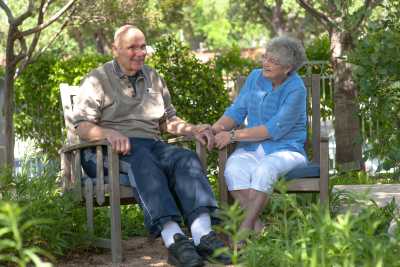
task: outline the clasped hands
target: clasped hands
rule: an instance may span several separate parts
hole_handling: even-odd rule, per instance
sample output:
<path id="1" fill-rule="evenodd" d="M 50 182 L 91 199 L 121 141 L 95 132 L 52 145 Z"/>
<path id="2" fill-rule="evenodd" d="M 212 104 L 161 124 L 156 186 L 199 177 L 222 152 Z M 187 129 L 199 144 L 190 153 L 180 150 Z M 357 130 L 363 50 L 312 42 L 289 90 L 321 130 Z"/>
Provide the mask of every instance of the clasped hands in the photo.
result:
<path id="1" fill-rule="evenodd" d="M 215 132 L 211 126 L 212 125 L 206 124 L 198 124 L 200 125 L 196 125 L 194 130 L 193 131 L 194 136 L 201 144 L 206 145 L 209 151 L 214 148 L 221 149 L 223 148 L 230 143 L 231 143 L 231 136 L 229 132 L 227 131 L 220 131 L 216 134 Z"/>
<path id="2" fill-rule="evenodd" d="M 207 149 L 210 151 L 214 148 L 221 149 L 230 143 L 231 143 L 231 137 L 229 131 L 221 131 L 215 134 L 210 124 L 200 124 L 195 126 L 192 132 L 195 139 L 199 141 L 203 145 L 207 145 Z M 123 155 L 129 154 L 131 147 L 131 145 L 128 138 L 120 133 L 116 131 L 112 130 L 108 130 L 106 139 L 109 141 L 115 151 Z"/>

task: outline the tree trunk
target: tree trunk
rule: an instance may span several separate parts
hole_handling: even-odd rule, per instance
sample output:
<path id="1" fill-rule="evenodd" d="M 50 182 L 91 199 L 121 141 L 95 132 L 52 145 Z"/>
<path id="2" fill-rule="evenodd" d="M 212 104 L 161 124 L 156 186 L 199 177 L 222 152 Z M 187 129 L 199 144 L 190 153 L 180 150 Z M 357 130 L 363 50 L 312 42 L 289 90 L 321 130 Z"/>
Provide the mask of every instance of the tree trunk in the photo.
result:
<path id="1" fill-rule="evenodd" d="M 15 37 L 19 32 L 16 25 L 10 25 L 8 32 L 7 38 L 6 55 L 6 62 L 4 88 L 4 100 L 2 110 L 4 117 L 5 124 L 4 127 L 5 158 L 5 165 L 11 168 L 14 168 L 14 132 L 13 123 L 14 101 L 14 77 L 16 72 L 17 62 L 17 58 L 15 55 L 14 47 Z"/>
<path id="2" fill-rule="evenodd" d="M 97 52 L 104 55 L 111 52 L 111 48 L 108 44 L 105 36 L 103 31 L 100 29 L 94 33 L 94 37 L 96 45 L 96 48 Z"/>
<path id="3" fill-rule="evenodd" d="M 14 77 L 16 69 L 15 66 L 7 66 L 5 73 L 4 90 L 4 100 L 2 110 L 4 117 L 5 126 L 4 127 L 4 132 L 5 154 L 5 165 L 13 168 L 14 164 L 14 133 L 13 122 L 14 100 Z"/>
<path id="4" fill-rule="evenodd" d="M 0 169 L 6 166 L 6 151 L 5 132 L 5 123 L 4 114 L 3 110 L 1 110 L 0 117 Z M 0 77 L 0 107 L 4 108 L 4 97 L 5 85 L 3 77 Z"/>
<path id="5" fill-rule="evenodd" d="M 353 47 L 353 40 L 350 32 L 342 32 L 334 28 L 330 32 L 331 48 L 332 54 L 331 59 L 334 71 L 334 113 L 335 121 L 334 121 L 336 145 L 336 161 L 340 170 L 351 170 L 363 168 L 362 155 L 362 141 L 360 127 L 360 119 L 358 113 L 359 112 L 357 100 L 357 87 L 352 78 L 352 65 L 345 60 L 346 52 Z"/>
<path id="6" fill-rule="evenodd" d="M 72 27 L 70 30 L 72 37 L 77 43 L 79 48 L 79 50 L 81 54 L 84 53 L 85 44 L 84 43 L 83 37 L 81 32 L 78 28 Z"/>

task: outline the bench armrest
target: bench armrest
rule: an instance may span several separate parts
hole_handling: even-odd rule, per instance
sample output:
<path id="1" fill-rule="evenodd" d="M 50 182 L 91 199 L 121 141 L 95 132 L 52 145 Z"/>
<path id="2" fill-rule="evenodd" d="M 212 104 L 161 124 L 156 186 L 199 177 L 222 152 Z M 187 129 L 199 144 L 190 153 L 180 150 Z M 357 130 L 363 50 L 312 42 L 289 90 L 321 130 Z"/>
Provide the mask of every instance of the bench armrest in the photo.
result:
<path id="1" fill-rule="evenodd" d="M 107 146 L 111 144 L 106 140 L 99 140 L 101 141 L 87 142 L 82 142 L 78 144 L 69 144 L 65 145 L 60 149 L 60 153 L 64 153 L 73 152 L 73 151 L 82 149 L 87 148 L 99 146 Z"/>

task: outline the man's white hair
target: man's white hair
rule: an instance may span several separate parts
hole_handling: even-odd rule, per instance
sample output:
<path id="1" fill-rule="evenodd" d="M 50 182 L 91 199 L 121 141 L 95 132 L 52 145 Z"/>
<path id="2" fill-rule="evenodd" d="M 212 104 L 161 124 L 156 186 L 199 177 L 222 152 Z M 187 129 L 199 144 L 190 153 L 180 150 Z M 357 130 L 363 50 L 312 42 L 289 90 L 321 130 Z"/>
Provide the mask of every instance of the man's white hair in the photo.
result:
<path id="1" fill-rule="evenodd" d="M 141 32 L 141 30 L 135 26 L 130 24 L 126 24 L 117 29 L 114 34 L 114 45 L 117 46 L 119 45 L 119 42 L 121 38 L 127 31 L 131 30 L 135 30 Z"/>

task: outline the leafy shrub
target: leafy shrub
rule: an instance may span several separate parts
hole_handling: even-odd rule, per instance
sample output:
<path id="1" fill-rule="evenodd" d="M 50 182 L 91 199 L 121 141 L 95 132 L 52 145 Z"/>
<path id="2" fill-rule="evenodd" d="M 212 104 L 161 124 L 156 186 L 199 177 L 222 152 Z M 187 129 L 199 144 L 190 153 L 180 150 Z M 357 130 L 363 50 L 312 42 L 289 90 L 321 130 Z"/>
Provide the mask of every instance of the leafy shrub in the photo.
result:
<path id="1" fill-rule="evenodd" d="M 15 99 L 16 103 L 16 111 L 14 117 L 16 135 L 23 139 L 28 138 L 33 139 L 40 150 L 56 158 L 58 157 L 58 150 L 61 146 L 63 142 L 62 135 L 62 130 L 64 122 L 61 105 L 59 89 L 60 83 L 67 83 L 73 85 L 77 85 L 80 81 L 89 71 L 108 59 L 107 57 L 95 55 L 83 55 L 75 57 L 60 59 L 57 55 L 49 53 L 41 56 L 34 64 L 30 64 L 28 67 L 16 81 Z"/>
<path id="2" fill-rule="evenodd" d="M 83 55 L 62 59 L 53 54 L 46 54 L 30 65 L 18 79 L 16 83 L 16 99 L 15 130 L 17 135 L 22 138 L 30 138 L 34 140 L 41 150 L 55 157 L 57 156 L 57 151 L 63 142 L 62 136 L 63 120 L 62 110 L 60 102 L 59 87 L 60 83 L 67 83 L 76 86 L 90 70 L 110 59 L 109 57 L 90 55 Z M 166 37 L 155 44 L 156 51 L 150 62 L 164 77 L 171 93 L 173 102 L 177 109 L 179 116 L 193 123 L 202 122 L 213 122 L 221 115 L 228 103 L 228 98 L 223 86 L 222 78 L 215 71 L 211 65 L 202 64 L 190 53 L 189 49 L 171 37 Z"/>
<path id="3" fill-rule="evenodd" d="M 316 60 L 321 61 L 319 60 L 325 61 L 329 61 L 331 53 L 330 48 L 330 42 L 329 38 L 327 34 L 323 34 L 318 38 L 313 39 L 311 43 L 307 44 L 305 48 L 307 57 L 309 61 Z"/>
<path id="4" fill-rule="evenodd" d="M 79 208 L 79 203 L 68 193 L 63 194 L 60 190 L 58 180 L 54 170 L 50 164 L 43 159 L 44 165 L 43 172 L 36 177 L 32 178 L 23 171 L 19 174 L 9 178 L 5 175 L 1 176 L 4 189 L 8 187 L 8 191 L 2 191 L 2 199 L 16 203 L 24 209 L 23 217 L 29 220 L 41 220 L 46 219 L 47 224 L 43 224 L 35 225 L 26 231 L 26 242 L 36 247 L 39 247 L 48 251 L 55 255 L 63 255 L 66 251 L 79 246 L 86 246 L 89 238 L 86 234 L 85 213 L 83 209 Z M 7 185 L 7 181 L 12 183 Z"/>
<path id="5" fill-rule="evenodd" d="M 31 262 L 36 266 L 45 267 L 49 267 L 53 265 L 43 261 L 39 256 L 44 256 L 50 259 L 54 259 L 51 255 L 41 248 L 35 246 L 31 246 L 27 240 L 27 232 L 34 227 L 41 226 L 48 224 L 48 220 L 40 219 L 27 219 L 24 213 L 25 209 L 21 208 L 15 203 L 6 202 L 0 200 L 0 263 L 12 263 L 22 267 L 28 266 Z"/>
<path id="6" fill-rule="evenodd" d="M 1 199 L 22 207 L 23 207 L 23 221 L 47 222 L 33 225 L 28 229 L 24 229 L 24 244 L 47 251 L 56 256 L 64 255 L 66 252 L 87 247 L 91 238 L 88 234 L 86 227 L 86 215 L 85 211 L 80 204 L 71 193 L 61 191 L 58 178 L 54 173 L 58 172 L 59 168 L 42 158 L 41 161 L 45 164 L 42 172 L 36 177 L 31 178 L 28 174 L 27 169 L 23 167 L 21 173 L 12 177 L 10 172 L 3 172 L 0 176 L 0 181 Z M 137 205 L 123 206 L 121 219 L 123 228 L 123 238 L 136 235 L 143 235 L 145 232 L 142 213 Z M 94 214 L 95 228 L 95 236 L 110 237 L 110 225 L 109 208 L 95 208 Z M 2 251 L 0 243 L 0 255 Z"/>
<path id="7" fill-rule="evenodd" d="M 213 123 L 220 117 L 227 106 L 229 102 L 226 90 L 225 90 L 222 78 L 210 64 L 203 64 L 196 59 L 194 55 L 190 53 L 190 49 L 170 36 L 166 36 L 154 45 L 156 51 L 151 58 L 150 62 L 164 78 L 171 94 L 172 101 L 177 110 L 178 116 L 192 123 Z"/>
<path id="8" fill-rule="evenodd" d="M 378 208 L 374 203 L 358 202 L 361 210 L 357 215 L 350 212 L 338 213 L 331 212 L 327 209 L 314 204 L 310 206 L 300 206 L 293 195 L 280 194 L 273 196 L 267 211 L 267 226 L 261 237 L 252 241 L 246 249 L 244 259 L 244 266 L 322 266 L 400 266 L 398 255 L 400 251 L 400 231 L 391 239 L 387 232 L 390 221 L 393 217 L 395 206 L 394 202 L 385 208 Z M 344 201 L 341 197 L 334 195 L 333 199 Z M 331 203 L 336 207 L 338 203 Z"/>
<path id="9" fill-rule="evenodd" d="M 354 78 L 360 89 L 359 99 L 361 116 L 365 118 L 366 122 L 363 126 L 367 136 L 368 143 L 372 145 L 367 154 L 368 157 L 376 157 L 384 159 L 383 164 L 380 168 L 389 169 L 395 167 L 399 171 L 400 163 L 400 136 L 398 133 L 400 129 L 400 62 L 399 56 L 393 56 L 399 54 L 400 50 L 398 44 L 400 41 L 400 25 L 398 18 L 400 15 L 400 1 L 388 1 L 383 6 L 385 16 L 376 21 L 370 21 L 367 33 L 358 43 L 350 59 L 356 66 L 354 73 Z"/>
<path id="10" fill-rule="evenodd" d="M 232 48 L 224 50 L 217 56 L 214 62 L 216 72 L 220 74 L 221 76 L 225 76 L 229 79 L 235 79 L 240 76 L 246 76 L 250 73 L 252 69 L 260 67 L 260 62 L 254 61 L 250 59 L 242 58 L 241 55 L 241 50 L 238 46 L 233 46 Z"/>

